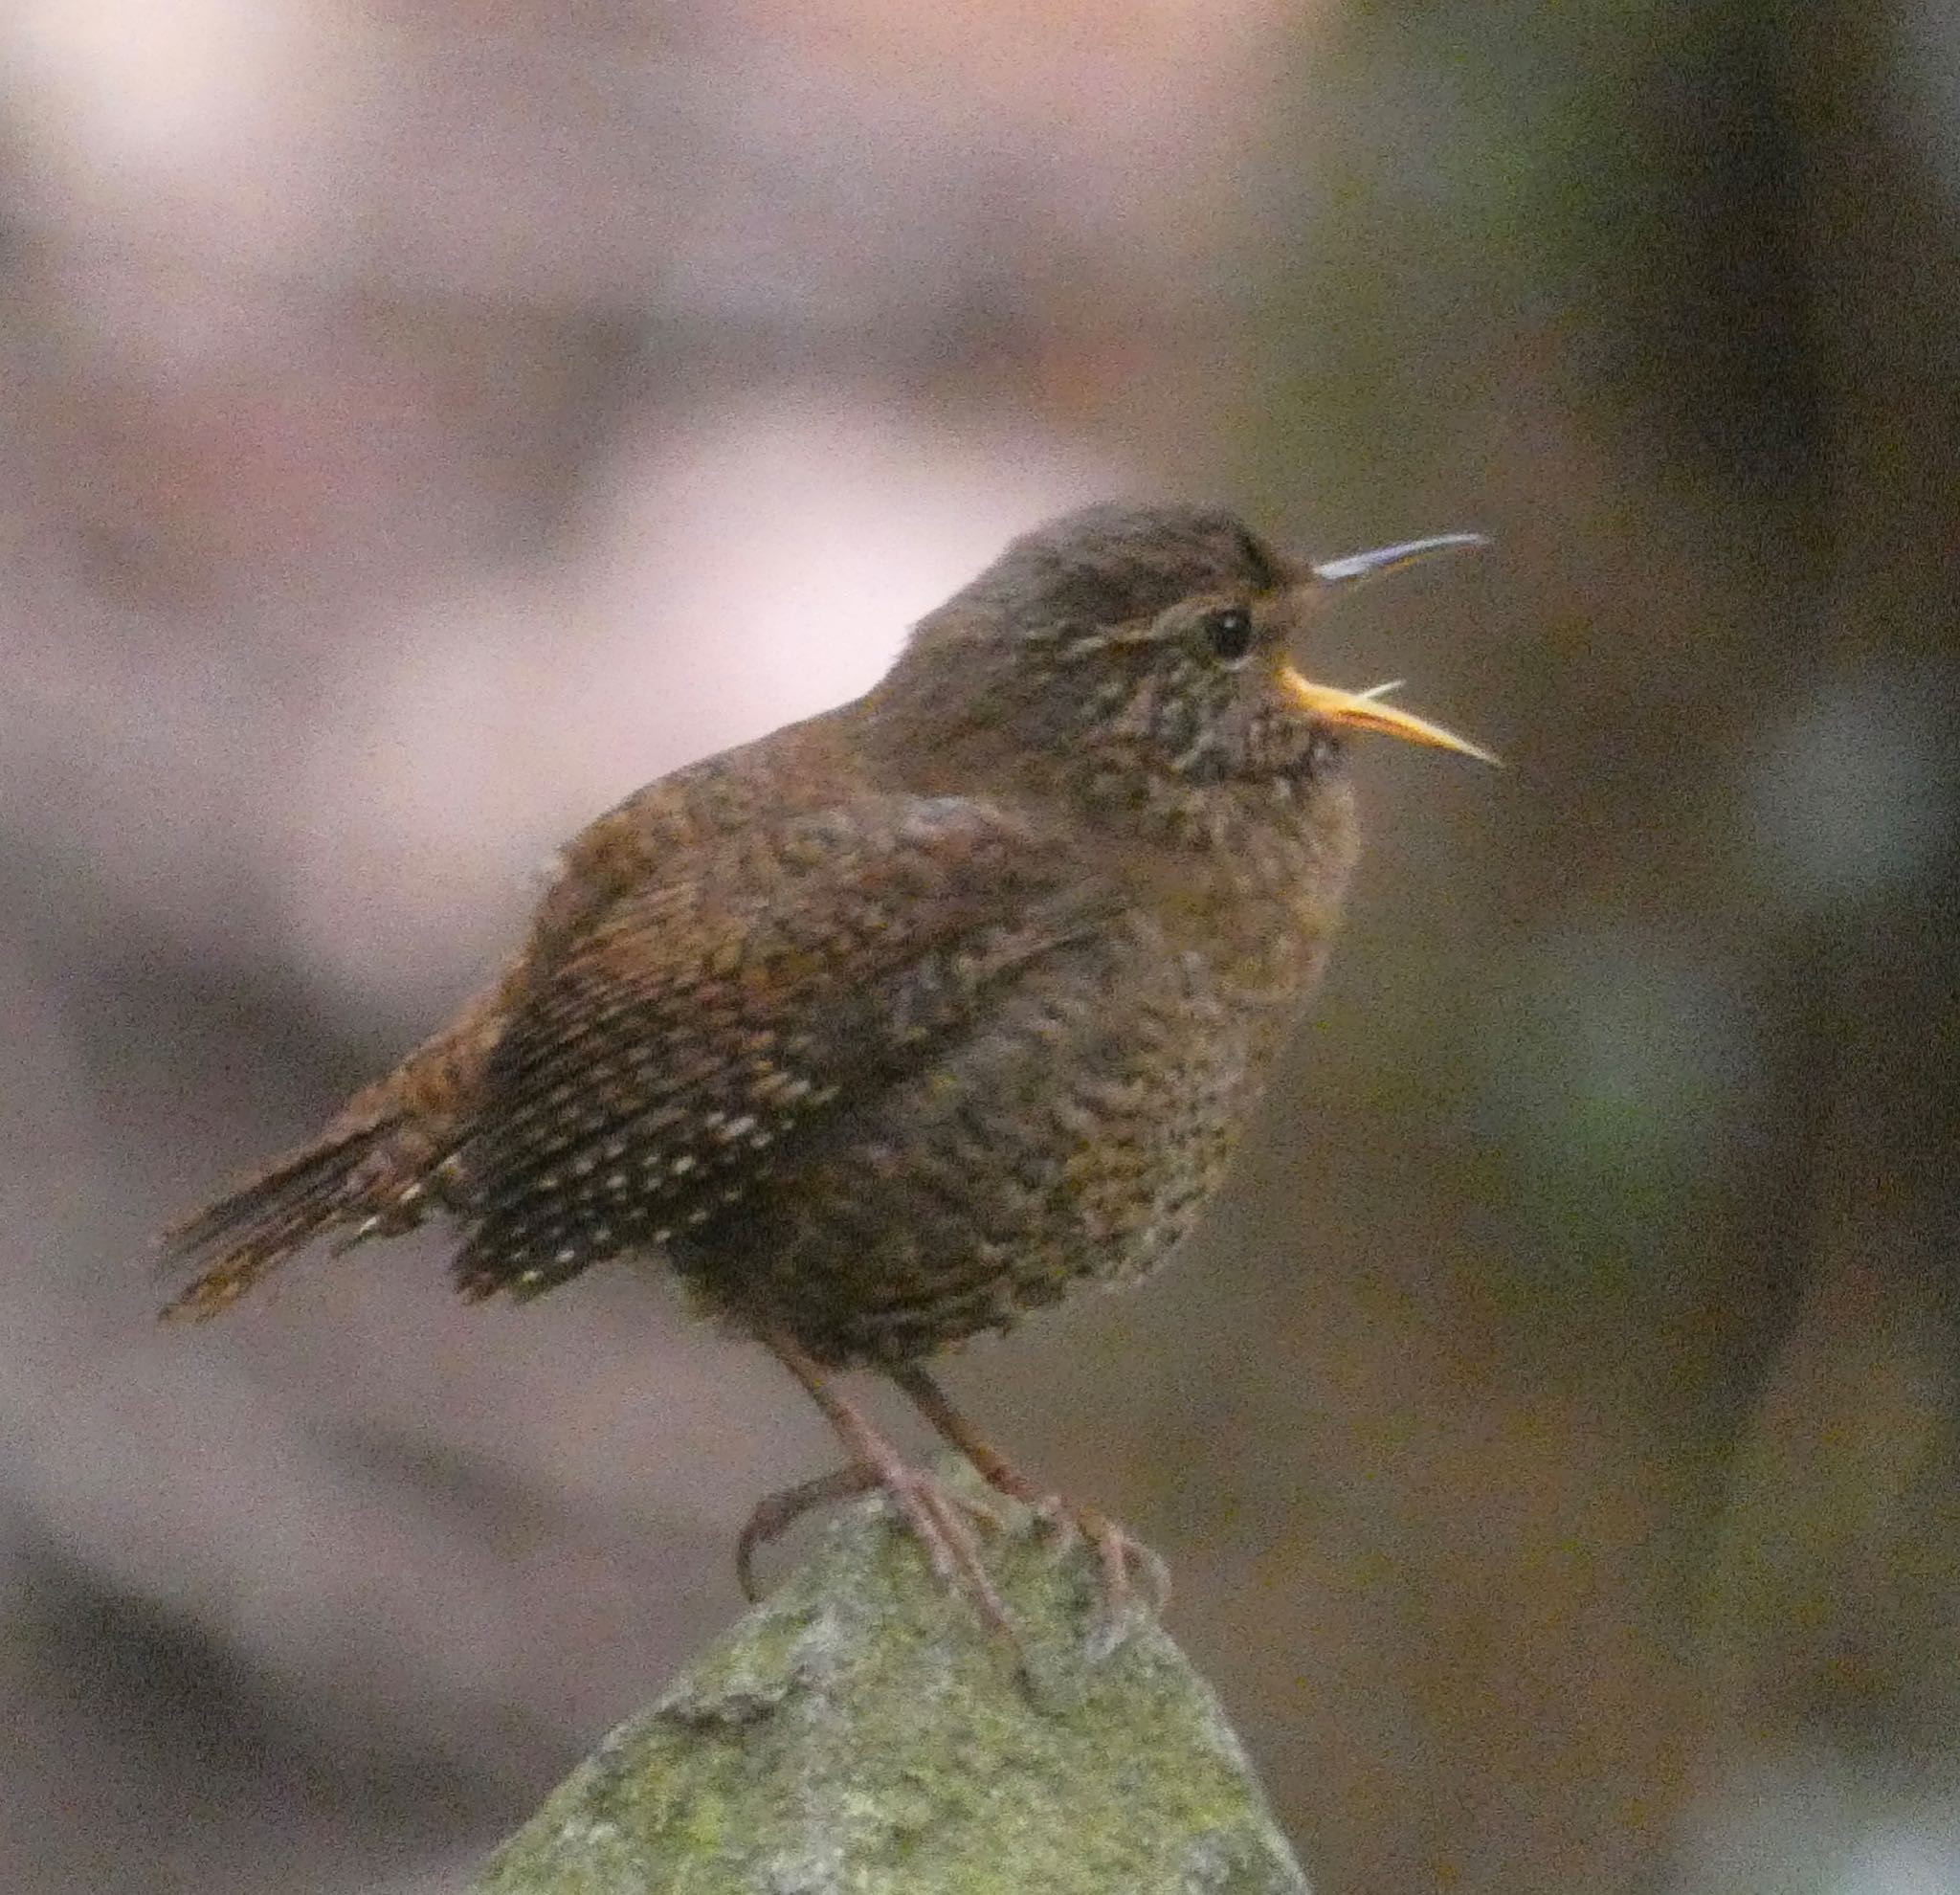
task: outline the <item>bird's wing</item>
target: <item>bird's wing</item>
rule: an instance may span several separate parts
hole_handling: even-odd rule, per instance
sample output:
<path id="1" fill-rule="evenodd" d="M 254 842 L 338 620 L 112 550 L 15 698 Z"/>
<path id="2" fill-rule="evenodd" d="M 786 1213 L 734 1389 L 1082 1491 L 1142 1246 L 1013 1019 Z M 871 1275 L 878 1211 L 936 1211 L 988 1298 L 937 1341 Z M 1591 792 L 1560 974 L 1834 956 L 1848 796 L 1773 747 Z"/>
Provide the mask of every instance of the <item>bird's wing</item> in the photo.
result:
<path id="1" fill-rule="evenodd" d="M 567 944 L 521 1003 L 490 1059 L 480 1111 L 446 1170 L 445 1192 L 468 1233 L 456 1271 L 466 1294 L 538 1293 L 608 1257 L 703 1228 L 876 1088 L 914 1068 L 1029 963 L 1111 925 L 1123 901 L 997 807 L 958 797 L 871 797 L 748 831 L 690 860 L 684 872 L 619 900 L 577 941 Z"/>

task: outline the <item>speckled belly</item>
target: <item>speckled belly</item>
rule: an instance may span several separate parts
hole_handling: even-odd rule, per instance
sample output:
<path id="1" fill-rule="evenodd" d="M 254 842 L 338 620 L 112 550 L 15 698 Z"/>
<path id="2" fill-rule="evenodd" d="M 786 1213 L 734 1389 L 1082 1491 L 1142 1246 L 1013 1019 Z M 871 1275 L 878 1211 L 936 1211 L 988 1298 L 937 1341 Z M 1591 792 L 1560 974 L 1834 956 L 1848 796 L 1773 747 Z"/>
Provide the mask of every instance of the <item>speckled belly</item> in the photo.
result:
<path id="1" fill-rule="evenodd" d="M 832 1363 L 918 1357 L 986 1328 L 1001 1328 L 1082 1283 L 1133 1279 L 1165 1259 L 1217 1186 L 1251 1101 L 1251 1025 L 1221 999 L 1205 966 L 1145 937 L 1056 958 L 997 1002 L 975 1030 L 853 1115 L 828 1148 L 765 1189 L 681 1268 L 702 1278 L 716 1303 L 786 1326 L 815 1355 Z"/>

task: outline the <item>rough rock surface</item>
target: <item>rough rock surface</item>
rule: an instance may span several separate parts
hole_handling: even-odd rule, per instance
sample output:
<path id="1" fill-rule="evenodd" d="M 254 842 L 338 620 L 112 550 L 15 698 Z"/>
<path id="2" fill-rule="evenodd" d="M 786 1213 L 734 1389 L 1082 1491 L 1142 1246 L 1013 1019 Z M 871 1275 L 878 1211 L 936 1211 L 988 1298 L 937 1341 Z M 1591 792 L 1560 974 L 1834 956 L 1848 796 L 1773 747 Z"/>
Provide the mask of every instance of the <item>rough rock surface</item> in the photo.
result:
<path id="1" fill-rule="evenodd" d="M 876 1500 L 854 1506 L 830 1527 L 815 1557 L 722 1639 L 658 1701 L 613 1732 L 488 1864 L 477 1895 L 1304 1895 L 1306 1884 L 1214 1697 L 1154 1621 L 1144 1619 L 1112 1657 L 1092 1663 L 1083 1654 L 1095 1609 L 1094 1562 L 1080 1548 L 1058 1557 L 1017 1508 L 991 1543 L 991 1567 L 1027 1642 L 1031 1676 L 1018 1677 L 1010 1652 L 932 1582 L 918 1552 Z"/>

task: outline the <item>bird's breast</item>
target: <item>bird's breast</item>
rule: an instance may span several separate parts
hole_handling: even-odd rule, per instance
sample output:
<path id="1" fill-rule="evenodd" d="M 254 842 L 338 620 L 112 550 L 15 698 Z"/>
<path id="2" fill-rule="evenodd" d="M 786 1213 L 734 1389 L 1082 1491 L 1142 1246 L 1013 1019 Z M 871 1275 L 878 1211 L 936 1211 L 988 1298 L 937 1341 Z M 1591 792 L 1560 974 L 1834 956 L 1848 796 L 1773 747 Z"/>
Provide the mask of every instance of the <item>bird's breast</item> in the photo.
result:
<path id="1" fill-rule="evenodd" d="M 1168 948 L 1203 964 L 1223 1005 L 1250 1016 L 1296 1014 L 1317 982 L 1335 935 L 1357 844 L 1352 799 L 1344 781 L 1305 787 L 1283 783 L 1227 786 L 1184 810 L 1174 832 L 1111 849 L 1105 859 L 1132 891 L 1141 910 L 1161 929 Z"/>

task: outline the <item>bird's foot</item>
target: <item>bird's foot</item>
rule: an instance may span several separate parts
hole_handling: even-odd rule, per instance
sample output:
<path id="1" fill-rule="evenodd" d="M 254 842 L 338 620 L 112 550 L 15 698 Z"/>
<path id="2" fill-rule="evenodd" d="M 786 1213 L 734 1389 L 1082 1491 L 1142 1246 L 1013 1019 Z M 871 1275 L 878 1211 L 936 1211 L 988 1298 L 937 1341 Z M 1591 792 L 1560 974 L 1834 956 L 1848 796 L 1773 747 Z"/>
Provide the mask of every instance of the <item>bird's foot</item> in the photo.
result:
<path id="1" fill-rule="evenodd" d="M 1170 1585 L 1169 1567 L 1160 1555 L 1109 1516 L 1091 1506 L 1079 1506 L 1068 1516 L 1074 1527 L 1096 1552 L 1101 1575 L 1101 1609 L 1086 1644 L 1091 1660 L 1106 1659 L 1136 1630 L 1140 1615 L 1159 1617 L 1169 1600 Z"/>
<path id="2" fill-rule="evenodd" d="M 1087 1654 L 1093 1661 L 1108 1657 L 1135 1631 L 1140 1616 L 1160 1616 L 1170 1597 L 1169 1569 L 1162 1557 L 1117 1521 L 1095 1506 L 1072 1505 L 1058 1493 L 1040 1490 L 1010 1464 L 991 1455 L 987 1464 L 974 1463 L 981 1476 L 997 1490 L 1027 1506 L 1058 1554 L 1086 1544 L 1097 1559 L 1100 1578 L 1100 1601 L 1097 1621 L 1086 1642 Z"/>
<path id="3" fill-rule="evenodd" d="M 880 1455 L 769 1494 L 749 1516 L 735 1545 L 735 1572 L 750 1604 L 764 1596 L 754 1572 L 754 1556 L 811 1511 L 869 1493 L 883 1493 L 923 1548 L 936 1576 L 973 1594 L 990 1625 L 1006 1620 L 1006 1609 L 980 1561 L 979 1532 L 997 1532 L 1003 1522 L 984 1499 L 953 1489 L 911 1467 L 880 1439 Z"/>
<path id="4" fill-rule="evenodd" d="M 989 1486 L 1028 1507 L 1058 1552 L 1083 1542 L 1094 1550 L 1100 1569 L 1101 1600 L 1097 1622 L 1087 1640 L 1087 1656 L 1098 1661 L 1110 1655 L 1133 1632 L 1140 1612 L 1160 1616 L 1169 1597 L 1169 1572 L 1162 1557 L 1109 1516 L 1091 1506 L 1071 1505 L 1056 1493 L 1041 1489 L 1000 1455 L 949 1402 L 934 1379 L 914 1364 L 892 1371 L 893 1378 L 933 1427 L 961 1453 Z"/>
<path id="5" fill-rule="evenodd" d="M 894 1457 L 890 1464 L 878 1470 L 877 1483 L 921 1546 L 937 1579 L 950 1590 L 966 1593 L 987 1627 L 1006 1639 L 1024 1668 L 1027 1657 L 1020 1636 L 986 1567 L 979 1539 L 980 1530 L 999 1530 L 1001 1518 L 983 1501 L 957 1493 L 930 1473 L 905 1464 Z"/>
<path id="6" fill-rule="evenodd" d="M 816 1401 L 851 1455 L 851 1466 L 766 1499 L 750 1518 L 738 1543 L 738 1571 L 752 1597 L 752 1563 L 755 1550 L 813 1506 L 864 1492 L 880 1490 L 922 1549 L 935 1576 L 948 1589 L 968 1595 L 985 1623 L 1009 1642 L 1024 1676 L 1028 1675 L 1027 1652 L 984 1562 L 979 1531 L 997 1529 L 1003 1522 L 983 1498 L 961 1494 L 927 1472 L 913 1467 L 831 1383 L 823 1367 L 787 1334 L 764 1329 L 762 1337 Z"/>

